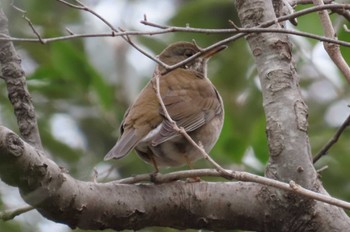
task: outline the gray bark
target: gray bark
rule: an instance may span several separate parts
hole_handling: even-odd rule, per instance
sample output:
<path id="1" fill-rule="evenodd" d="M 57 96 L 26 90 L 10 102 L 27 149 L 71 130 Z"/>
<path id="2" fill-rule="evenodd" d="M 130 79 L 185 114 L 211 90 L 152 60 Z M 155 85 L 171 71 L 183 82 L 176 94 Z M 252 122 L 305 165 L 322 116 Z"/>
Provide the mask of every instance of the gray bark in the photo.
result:
<path id="1" fill-rule="evenodd" d="M 41 141 L 35 112 L 31 97 L 28 91 L 26 83 L 25 74 L 21 66 L 21 61 L 16 52 L 12 42 L 8 41 L 0 41 L 0 78 L 4 80 L 7 86 L 9 99 L 14 108 L 14 111 L 21 135 L 27 142 L 40 149 L 42 149 Z M 0 8 L 0 33 L 3 35 L 9 35 L 7 18 Z"/>

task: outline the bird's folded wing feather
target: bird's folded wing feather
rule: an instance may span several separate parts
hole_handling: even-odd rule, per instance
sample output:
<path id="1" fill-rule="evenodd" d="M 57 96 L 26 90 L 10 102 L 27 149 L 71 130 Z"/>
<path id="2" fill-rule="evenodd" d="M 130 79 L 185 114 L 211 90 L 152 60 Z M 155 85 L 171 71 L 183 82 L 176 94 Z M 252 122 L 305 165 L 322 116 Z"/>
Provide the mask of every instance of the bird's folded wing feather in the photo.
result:
<path id="1" fill-rule="evenodd" d="M 157 127 L 161 122 L 162 118 L 159 114 L 159 104 L 157 99 L 153 87 L 149 82 L 141 92 L 134 103 L 127 111 L 124 116 L 124 119 L 121 125 L 121 130 L 120 128 L 121 135 L 119 139 L 115 145 L 111 150 L 105 157 L 105 160 L 111 159 L 113 158 L 118 159 L 123 157 L 129 153 L 152 129 Z"/>
<path id="2" fill-rule="evenodd" d="M 172 72 L 173 76 L 167 85 L 161 85 L 161 89 L 164 86 L 171 86 L 171 87 L 162 91 L 162 99 L 169 115 L 176 123 L 178 127 L 183 127 L 187 133 L 199 128 L 212 119 L 213 117 L 221 112 L 221 104 L 220 99 L 214 87 L 208 79 L 204 78 L 199 78 L 192 72 L 178 69 L 176 73 Z M 152 145 L 155 146 L 168 140 L 178 135 L 178 132 L 174 130 L 172 125 L 169 120 L 165 119 L 159 132 L 152 141 Z M 160 114 L 164 115 L 164 111 L 160 107 Z M 160 80 L 167 81 L 166 77 Z"/>

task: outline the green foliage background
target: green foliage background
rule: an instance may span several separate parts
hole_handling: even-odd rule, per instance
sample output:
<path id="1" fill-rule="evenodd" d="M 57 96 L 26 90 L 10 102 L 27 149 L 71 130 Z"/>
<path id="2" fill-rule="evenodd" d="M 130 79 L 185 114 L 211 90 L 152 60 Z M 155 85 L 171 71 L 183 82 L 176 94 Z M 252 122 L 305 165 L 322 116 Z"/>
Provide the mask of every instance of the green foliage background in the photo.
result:
<path id="1" fill-rule="evenodd" d="M 131 99 L 126 93 L 141 89 L 151 76 L 155 63 L 146 74 L 129 67 L 137 65 L 143 54 L 137 53 L 124 61 L 124 66 L 107 57 L 102 61 L 106 67 L 117 67 L 115 73 L 106 74 L 92 62 L 92 54 L 88 52 L 87 41 L 109 47 L 118 54 L 122 45 L 125 49 L 125 54 L 130 54 L 133 50 L 117 36 L 111 39 L 119 46 L 102 39 L 78 39 L 45 44 L 20 42 L 15 43 L 16 49 L 22 54 L 23 64 L 30 62 L 27 83 L 32 96 L 38 117 L 40 130 L 44 146 L 51 155 L 53 160 L 68 169 L 74 177 L 84 180 L 90 180 L 93 168 L 97 168 L 101 181 L 153 171 L 152 167 L 144 163 L 133 153 L 120 161 L 104 162 L 103 157 L 114 144 L 118 135 L 117 130 Z M 209 64 L 209 75 L 224 99 L 225 107 L 225 123 L 220 139 L 211 153 L 212 157 L 224 167 L 247 170 L 259 174 L 264 174 L 264 166 L 268 160 L 268 148 L 265 133 L 265 117 L 254 63 L 244 38 L 230 44 L 228 49 L 213 58 Z M 319 57 L 309 57 L 319 42 L 303 38 L 303 42 L 294 44 L 294 57 L 301 84 L 302 92 L 309 107 L 309 131 L 312 153 L 316 154 L 338 129 L 324 118 L 331 107 L 340 102 L 345 112 L 349 113 L 347 106 L 350 98 L 347 84 L 339 73 L 331 78 L 326 75 L 318 75 L 319 71 L 312 62 Z M 174 13 L 167 21 L 169 25 L 211 28 L 230 28 L 229 19 L 239 24 L 232 0 L 195 0 L 189 1 L 173 0 L 172 5 Z M 54 0 L 42 1 L 38 0 L 26 1 L 17 1 L 13 4 L 27 11 L 27 15 L 44 38 L 66 35 L 66 26 L 79 32 L 86 22 L 84 16 L 89 13 L 74 10 Z M 348 129 L 342 136 L 339 142 L 330 150 L 329 155 L 316 164 L 317 169 L 328 164 L 328 169 L 320 174 L 329 193 L 350 202 L 350 151 L 349 144 L 350 134 Z M 136 42 L 156 54 L 160 53 L 169 43 L 181 40 L 190 41 L 194 38 L 198 44 L 205 47 L 230 35 L 213 35 L 186 33 L 174 33 L 169 35 L 133 37 Z M 82 146 L 75 147 L 54 135 L 52 121 L 58 114 L 70 118 L 73 122 L 84 142 Z M 23 18 L 22 14 L 13 9 L 7 1 L 1 5 L 8 18 L 11 35 L 15 37 L 35 37 Z M 8 101 L 5 83 L 0 80 L 0 123 L 18 132 L 12 108 Z M 10 222 L 0 222 L 0 231 L 38 231 L 40 222 L 47 220 L 37 216 L 23 220 L 14 220 Z M 299 19 L 299 26 L 295 29 L 316 33 L 323 33 L 316 13 Z M 318 82 L 327 87 L 319 90 L 335 92 L 332 98 L 325 101 L 313 97 L 312 89 Z M 8 186 L 0 185 L 0 211 L 10 207 L 2 200 Z M 141 1 L 119 1 L 131 9 L 138 6 Z M 338 34 L 340 39 L 349 40 L 349 34 L 340 29 Z M 350 60 L 350 49 L 343 47 L 342 51 L 346 60 Z M 127 85 L 122 80 L 130 77 L 124 73 L 133 76 L 133 85 Z M 210 167 L 205 161 L 199 161 L 194 167 Z M 341 17 L 332 16 L 335 23 L 345 23 Z M 247 158 L 248 153 L 253 154 L 254 162 Z M 123 22 L 126 30 L 134 27 Z M 92 7 L 99 1 L 88 1 Z M 166 169 L 161 172 L 168 172 L 174 169 Z M 339 80 L 336 85 L 331 79 Z M 71 128 L 60 127 L 63 131 Z M 104 31 L 109 31 L 100 23 Z M 347 117 L 346 113 L 340 117 Z M 153 1 L 148 1 L 151 6 Z"/>

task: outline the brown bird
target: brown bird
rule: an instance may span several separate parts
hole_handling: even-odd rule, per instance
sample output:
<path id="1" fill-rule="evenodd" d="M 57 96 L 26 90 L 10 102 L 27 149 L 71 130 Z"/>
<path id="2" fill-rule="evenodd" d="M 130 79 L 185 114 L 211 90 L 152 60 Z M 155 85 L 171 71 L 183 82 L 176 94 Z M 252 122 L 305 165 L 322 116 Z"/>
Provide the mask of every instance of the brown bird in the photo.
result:
<path id="1" fill-rule="evenodd" d="M 216 142 L 222 129 L 224 117 L 224 111 L 221 97 L 211 82 L 207 77 L 207 62 L 211 56 L 227 47 L 221 46 L 204 53 L 185 65 L 168 72 L 160 65 L 155 69 L 163 73 L 159 79 L 160 93 L 165 106 L 171 118 L 177 123 L 178 127 L 183 127 L 188 134 L 196 143 L 200 143 L 207 153 L 210 151 Z M 138 155 L 147 162 L 153 164 L 157 173 L 160 166 L 179 166 L 187 164 L 191 167 L 191 162 L 203 157 L 201 153 L 180 134 L 174 130 L 170 122 L 166 118 L 158 99 L 156 95 L 156 79 L 152 78 L 139 95 L 134 103 L 126 112 L 120 128 L 120 132 L 121 136 L 115 145 L 104 158 L 106 160 L 113 159 L 119 159 L 125 156 L 134 148 Z M 167 47 L 158 57 L 163 63 L 170 65 L 174 65 L 201 51 L 201 48 L 194 43 L 184 42 L 177 42 Z"/>

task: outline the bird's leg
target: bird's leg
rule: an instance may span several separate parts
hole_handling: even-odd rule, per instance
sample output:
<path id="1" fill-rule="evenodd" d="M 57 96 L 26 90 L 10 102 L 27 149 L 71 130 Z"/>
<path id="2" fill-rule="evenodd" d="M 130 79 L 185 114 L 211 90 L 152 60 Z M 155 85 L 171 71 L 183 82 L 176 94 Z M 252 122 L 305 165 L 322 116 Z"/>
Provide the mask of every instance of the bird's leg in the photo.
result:
<path id="1" fill-rule="evenodd" d="M 159 169 L 157 164 L 156 161 L 152 155 L 151 154 L 150 158 L 153 166 L 155 170 L 154 173 L 155 174 L 159 173 Z"/>
<path id="2" fill-rule="evenodd" d="M 195 182 L 199 182 L 201 181 L 200 177 L 190 177 L 192 178 L 187 178 L 187 179 L 186 181 L 190 183 Z M 192 164 L 187 155 L 185 155 L 186 162 L 190 169 L 193 169 Z"/>
<path id="3" fill-rule="evenodd" d="M 156 185 L 158 182 L 156 177 L 159 172 L 159 169 L 155 159 L 154 160 L 154 156 L 150 155 L 152 156 L 149 156 L 153 166 L 155 170 L 155 171 L 150 174 L 150 178 L 151 182 L 155 183 Z"/>

